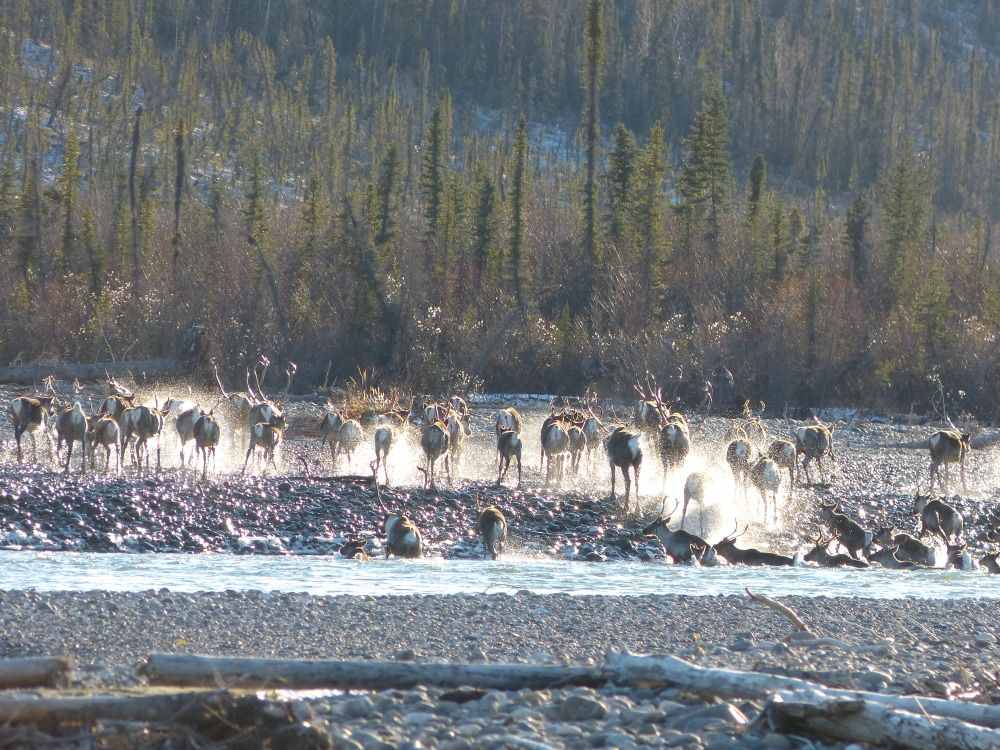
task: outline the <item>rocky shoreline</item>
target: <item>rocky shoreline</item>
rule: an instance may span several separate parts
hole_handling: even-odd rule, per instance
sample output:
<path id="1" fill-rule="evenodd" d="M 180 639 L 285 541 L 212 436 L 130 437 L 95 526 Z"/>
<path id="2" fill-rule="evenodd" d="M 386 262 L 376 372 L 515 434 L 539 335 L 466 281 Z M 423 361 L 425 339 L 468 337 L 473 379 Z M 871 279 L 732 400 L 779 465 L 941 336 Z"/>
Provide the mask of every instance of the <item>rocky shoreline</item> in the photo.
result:
<path id="1" fill-rule="evenodd" d="M 829 644 L 805 648 L 782 643 L 790 628 L 784 617 L 743 597 L 638 596 L 606 597 L 518 594 L 387 597 L 322 597 L 254 591 L 186 594 L 162 590 L 137 593 L 3 591 L 0 595 L 0 656 L 67 655 L 75 660 L 68 690 L 86 692 L 143 689 L 140 667 L 150 653 L 185 653 L 268 658 L 586 665 L 601 664 L 608 647 L 673 654 L 697 664 L 800 677 L 833 687 L 999 702 L 1000 651 L 994 629 L 1000 620 L 1000 602 L 995 600 L 919 601 L 790 597 L 784 599 L 817 635 L 854 644 L 878 644 L 877 653 L 858 653 Z M 458 702 L 445 690 L 432 687 L 370 693 L 287 697 L 286 708 L 313 732 L 310 747 L 417 748 L 530 747 L 630 747 L 745 748 L 798 748 L 802 743 L 751 723 L 762 707 L 759 701 L 707 701 L 672 689 L 626 688 L 486 691 Z M 813 737 L 815 746 L 839 746 Z"/>

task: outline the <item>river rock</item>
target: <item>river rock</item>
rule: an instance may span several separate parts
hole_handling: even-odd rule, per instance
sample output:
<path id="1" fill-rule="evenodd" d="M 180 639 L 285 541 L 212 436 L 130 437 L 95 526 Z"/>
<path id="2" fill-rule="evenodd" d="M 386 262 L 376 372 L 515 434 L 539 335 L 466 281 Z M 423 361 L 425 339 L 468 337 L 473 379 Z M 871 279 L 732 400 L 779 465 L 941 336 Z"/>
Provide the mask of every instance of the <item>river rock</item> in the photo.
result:
<path id="1" fill-rule="evenodd" d="M 603 718 L 607 711 L 607 706 L 600 701 L 580 695 L 572 695 L 562 702 L 559 708 L 559 718 L 564 721 L 577 722 Z"/>

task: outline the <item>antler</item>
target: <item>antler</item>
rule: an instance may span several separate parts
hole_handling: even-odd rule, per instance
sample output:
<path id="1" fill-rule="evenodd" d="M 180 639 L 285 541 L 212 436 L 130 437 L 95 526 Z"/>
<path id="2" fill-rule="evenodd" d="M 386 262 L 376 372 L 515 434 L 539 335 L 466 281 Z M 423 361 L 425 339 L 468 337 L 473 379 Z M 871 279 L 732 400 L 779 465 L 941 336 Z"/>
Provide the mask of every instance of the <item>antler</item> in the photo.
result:
<path id="1" fill-rule="evenodd" d="M 297 371 L 297 363 L 291 362 L 286 370 L 287 379 L 286 386 L 278 402 L 283 404 L 287 396 L 294 375 Z"/>
<path id="2" fill-rule="evenodd" d="M 222 383 L 218 368 L 218 364 L 214 357 L 211 359 L 216 379 L 224 399 L 229 400 L 230 396 L 226 391 Z"/>

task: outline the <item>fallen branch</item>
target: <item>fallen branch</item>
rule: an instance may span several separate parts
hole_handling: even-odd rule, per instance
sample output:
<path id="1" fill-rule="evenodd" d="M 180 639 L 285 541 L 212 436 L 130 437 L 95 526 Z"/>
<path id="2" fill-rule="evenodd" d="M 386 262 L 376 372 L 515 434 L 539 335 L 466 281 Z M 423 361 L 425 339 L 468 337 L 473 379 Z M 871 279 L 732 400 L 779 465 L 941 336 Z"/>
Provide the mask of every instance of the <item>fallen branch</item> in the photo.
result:
<path id="1" fill-rule="evenodd" d="M 860 699 L 895 709 L 941 717 L 951 718 L 985 727 L 1000 728 L 1000 707 L 925 697 L 891 695 L 864 691 L 833 689 L 802 679 L 752 672 L 703 668 L 672 656 L 646 656 L 610 650 L 604 666 L 610 680 L 618 684 L 641 684 L 645 686 L 668 686 L 694 693 L 704 693 L 726 698 L 750 698 L 765 699 L 773 692 L 804 690 L 820 690 L 834 698 Z"/>
<path id="2" fill-rule="evenodd" d="M 54 657 L 27 657 L 0 660 L 0 689 L 24 688 L 48 686 L 56 686 L 65 675 L 70 666 L 68 660 Z"/>
<path id="3" fill-rule="evenodd" d="M 252 688 L 278 687 L 299 689 L 326 688 L 374 690 L 430 685 L 445 687 L 470 686 L 502 690 L 543 689 L 566 685 L 598 686 L 608 681 L 602 669 L 587 667 L 559 667 L 512 664 L 428 664 L 403 662 L 309 661 L 212 657 L 193 655 L 152 654 L 140 670 L 152 684 L 182 686 L 218 686 Z"/>
<path id="4" fill-rule="evenodd" d="M 862 699 L 834 698 L 825 692 L 806 690 L 775 694 L 765 707 L 763 717 L 775 731 L 786 733 L 807 733 L 825 738 L 875 745 L 887 745 L 926 750 L 988 750 L 1000 747 L 1000 732 L 976 726 L 956 719 L 939 717 L 932 719 L 928 716 L 894 709 Z"/>
<path id="5" fill-rule="evenodd" d="M 778 612 L 788 619 L 792 624 L 796 631 L 809 633 L 808 628 L 795 612 L 785 605 L 770 598 L 762 595 L 756 595 L 747 588 L 746 591 L 751 600 L 762 604 Z"/>

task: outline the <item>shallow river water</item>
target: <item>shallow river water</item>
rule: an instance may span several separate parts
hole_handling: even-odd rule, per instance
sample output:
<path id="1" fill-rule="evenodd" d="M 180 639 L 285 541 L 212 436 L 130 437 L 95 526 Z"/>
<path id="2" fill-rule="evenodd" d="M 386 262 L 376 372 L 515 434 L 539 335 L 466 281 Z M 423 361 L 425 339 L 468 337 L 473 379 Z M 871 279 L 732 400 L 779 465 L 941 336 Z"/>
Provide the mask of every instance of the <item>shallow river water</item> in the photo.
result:
<path id="1" fill-rule="evenodd" d="M 182 592 L 236 590 L 303 592 L 315 595 L 386 595 L 514 592 L 520 590 L 578 595 L 634 595 L 657 594 L 717 595 L 742 594 L 746 586 L 770 595 L 849 596 L 868 598 L 924 598 L 947 599 L 973 597 L 1000 598 L 1000 577 L 978 572 L 967 573 L 941 570 L 898 572 L 875 569 L 857 571 L 804 568 L 697 568 L 661 564 L 572 562 L 512 556 L 498 563 L 427 558 L 418 561 L 386 560 L 359 563 L 336 556 L 264 556 L 204 554 L 116 554 L 20 551 L 0 553 L 0 589 L 139 591 L 164 588 Z"/>

